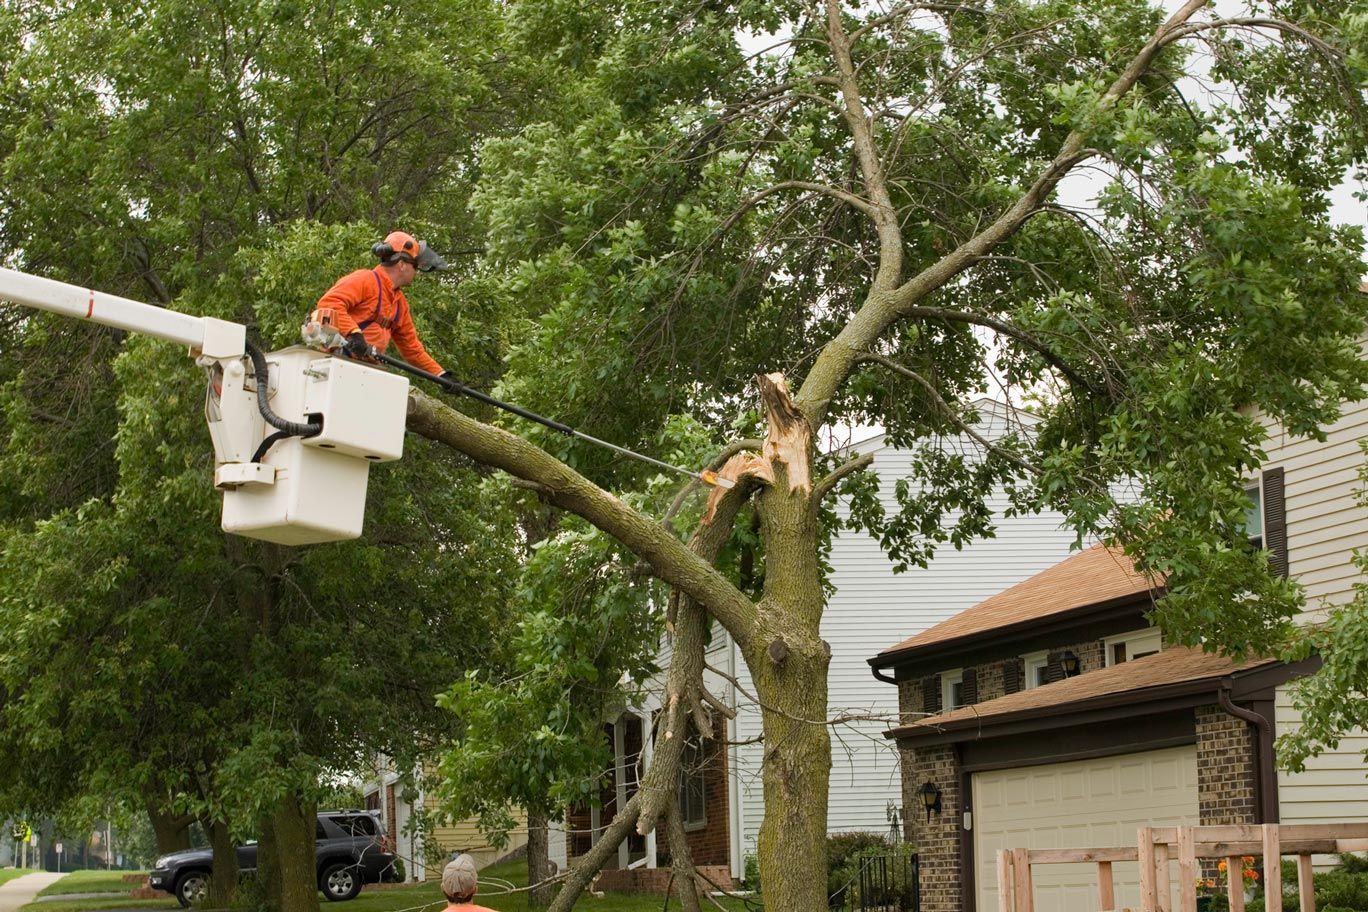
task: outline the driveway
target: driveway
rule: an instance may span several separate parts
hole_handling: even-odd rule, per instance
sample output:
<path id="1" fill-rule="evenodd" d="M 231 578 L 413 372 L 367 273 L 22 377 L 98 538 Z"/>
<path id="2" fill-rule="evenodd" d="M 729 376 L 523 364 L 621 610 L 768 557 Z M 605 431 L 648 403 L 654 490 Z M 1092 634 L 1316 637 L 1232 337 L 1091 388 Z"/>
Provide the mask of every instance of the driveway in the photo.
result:
<path id="1" fill-rule="evenodd" d="M 0 912 L 15 912 L 22 906 L 33 901 L 37 893 L 42 889 L 62 878 L 65 874 L 38 872 L 13 879 L 0 886 Z"/>

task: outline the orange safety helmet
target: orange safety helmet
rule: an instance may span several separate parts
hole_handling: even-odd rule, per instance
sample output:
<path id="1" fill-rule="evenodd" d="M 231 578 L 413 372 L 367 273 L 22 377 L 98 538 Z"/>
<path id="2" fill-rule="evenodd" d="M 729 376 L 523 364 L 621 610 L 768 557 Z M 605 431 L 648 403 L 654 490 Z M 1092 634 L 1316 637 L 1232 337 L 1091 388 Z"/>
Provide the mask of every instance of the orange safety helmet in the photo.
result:
<path id="1" fill-rule="evenodd" d="M 386 265 L 401 259 L 411 263 L 420 271 L 439 271 L 447 269 L 447 265 L 443 259 L 428 247 L 426 242 L 419 241 L 404 231 L 393 231 L 382 241 L 373 246 L 372 253 Z"/>

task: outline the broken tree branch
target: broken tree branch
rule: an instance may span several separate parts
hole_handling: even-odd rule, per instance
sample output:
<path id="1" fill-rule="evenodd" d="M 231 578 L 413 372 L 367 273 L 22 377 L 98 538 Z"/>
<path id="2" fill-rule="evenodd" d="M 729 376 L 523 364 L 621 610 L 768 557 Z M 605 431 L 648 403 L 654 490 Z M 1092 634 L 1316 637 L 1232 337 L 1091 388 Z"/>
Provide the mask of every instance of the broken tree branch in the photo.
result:
<path id="1" fill-rule="evenodd" d="M 408 425 L 414 432 L 447 445 L 479 462 L 547 488 L 547 501 L 579 515 L 624 544 L 650 566 L 655 576 L 693 597 L 737 637 L 744 637 L 758 616 L 753 602 L 712 566 L 662 526 L 622 502 L 529 441 L 460 412 L 416 389 L 410 390 Z"/>
<path id="2" fill-rule="evenodd" d="M 626 804 L 621 811 L 603 832 L 599 839 L 579 861 L 571 867 L 563 887 L 549 907 L 548 912 L 569 912 L 580 895 L 627 836 L 636 820 L 641 800 L 641 793 L 637 792 Z"/>

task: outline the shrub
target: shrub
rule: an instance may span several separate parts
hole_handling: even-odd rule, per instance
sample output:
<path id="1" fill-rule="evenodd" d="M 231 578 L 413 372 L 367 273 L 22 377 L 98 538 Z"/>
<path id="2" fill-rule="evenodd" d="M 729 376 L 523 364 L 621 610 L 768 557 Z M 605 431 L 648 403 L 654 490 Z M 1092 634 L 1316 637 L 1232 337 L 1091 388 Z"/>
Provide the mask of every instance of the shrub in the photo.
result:
<path id="1" fill-rule="evenodd" d="M 1316 874 L 1313 879 L 1317 912 L 1368 912 L 1368 863 L 1355 856 L 1341 856 L 1340 864 L 1332 871 Z M 1283 912 L 1300 912 L 1299 898 L 1296 891 L 1296 877 L 1295 862 L 1283 862 Z M 1247 905 L 1247 912 L 1264 912 L 1265 904 L 1262 893 Z"/>
<path id="2" fill-rule="evenodd" d="M 828 895 L 834 907 L 844 907 L 847 898 L 853 897 L 858 888 L 861 859 L 889 852 L 890 845 L 882 834 L 860 831 L 830 834 L 827 839 L 828 883 Z"/>

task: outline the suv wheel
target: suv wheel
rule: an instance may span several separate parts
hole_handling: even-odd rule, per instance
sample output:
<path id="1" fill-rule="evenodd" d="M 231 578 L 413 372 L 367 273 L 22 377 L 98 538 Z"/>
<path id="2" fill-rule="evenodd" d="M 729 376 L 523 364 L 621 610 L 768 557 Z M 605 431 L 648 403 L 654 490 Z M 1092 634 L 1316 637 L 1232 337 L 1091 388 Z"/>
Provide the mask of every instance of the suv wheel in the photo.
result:
<path id="1" fill-rule="evenodd" d="M 196 903 L 200 903 L 207 899 L 210 881 L 210 876 L 208 872 L 200 870 L 191 870 L 181 875 L 176 882 L 175 895 L 180 905 L 187 908 Z"/>
<path id="2" fill-rule="evenodd" d="M 325 898 L 331 902 L 344 901 L 354 899 L 360 892 L 363 884 L 359 867 L 353 863 L 340 861 L 335 861 L 326 865 L 320 873 L 319 886 Z"/>

